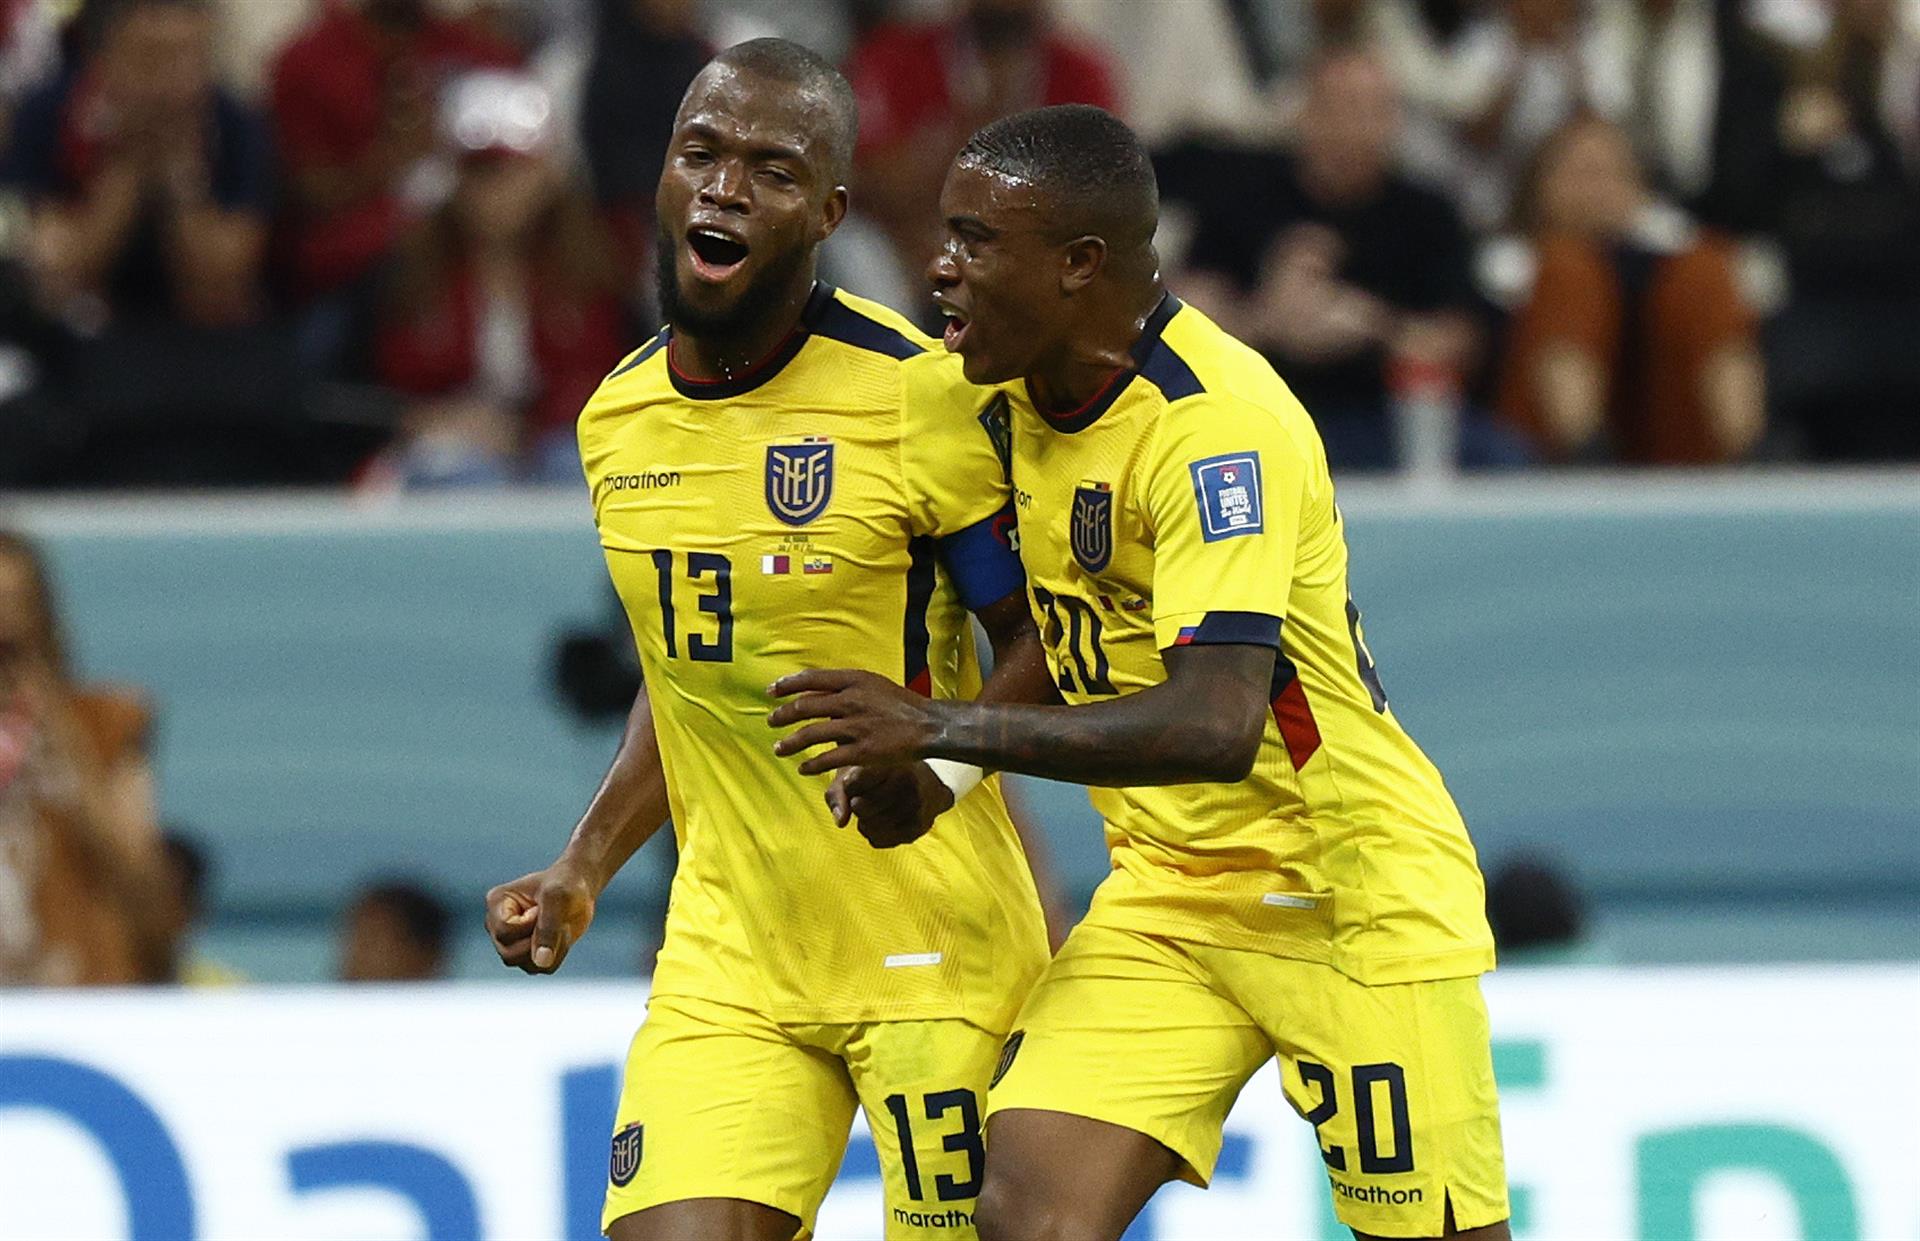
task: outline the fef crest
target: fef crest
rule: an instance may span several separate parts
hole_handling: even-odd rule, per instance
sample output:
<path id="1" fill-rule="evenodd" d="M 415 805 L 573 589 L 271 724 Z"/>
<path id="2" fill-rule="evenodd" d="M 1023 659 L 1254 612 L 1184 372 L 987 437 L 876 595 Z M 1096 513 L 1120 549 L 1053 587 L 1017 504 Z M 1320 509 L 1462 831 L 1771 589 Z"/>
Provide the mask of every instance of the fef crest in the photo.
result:
<path id="1" fill-rule="evenodd" d="M 1070 518 L 1070 545 L 1075 559 L 1086 572 L 1095 575 L 1107 567 L 1112 553 L 1112 489 L 1110 483 L 1083 483 L 1075 490 Z"/>
<path id="2" fill-rule="evenodd" d="M 833 490 L 834 445 L 823 437 L 812 437 L 800 443 L 768 446 L 766 458 L 765 493 L 767 504 L 773 515 L 788 526 L 802 526 L 814 520 L 828 506 Z"/>
<path id="3" fill-rule="evenodd" d="M 641 1163 L 643 1142 L 643 1126 L 639 1123 L 632 1123 L 623 1128 L 612 1137 L 609 1173 L 612 1184 L 617 1187 L 624 1187 L 632 1181 Z"/>

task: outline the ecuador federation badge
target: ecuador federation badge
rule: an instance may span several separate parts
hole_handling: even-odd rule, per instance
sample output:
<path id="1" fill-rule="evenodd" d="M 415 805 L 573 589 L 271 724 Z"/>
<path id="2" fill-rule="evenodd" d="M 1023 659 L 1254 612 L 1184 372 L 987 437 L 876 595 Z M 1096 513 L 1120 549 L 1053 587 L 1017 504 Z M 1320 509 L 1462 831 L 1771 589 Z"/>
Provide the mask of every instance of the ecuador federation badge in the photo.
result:
<path id="1" fill-rule="evenodd" d="M 768 445 L 766 452 L 765 495 L 769 509 L 776 518 L 790 526 L 802 526 L 814 520 L 828 506 L 833 488 L 834 444 L 824 437 L 810 437 L 798 443 Z"/>
<path id="2" fill-rule="evenodd" d="M 624 1187 L 632 1181 L 641 1163 L 643 1140 L 643 1126 L 636 1122 L 623 1127 L 612 1137 L 609 1173 L 612 1184 L 617 1187 Z"/>
<path id="3" fill-rule="evenodd" d="M 1070 520 L 1070 546 L 1076 561 L 1088 574 L 1097 574 L 1108 566 L 1112 550 L 1112 484 L 1104 482 L 1084 482 L 1075 489 Z"/>

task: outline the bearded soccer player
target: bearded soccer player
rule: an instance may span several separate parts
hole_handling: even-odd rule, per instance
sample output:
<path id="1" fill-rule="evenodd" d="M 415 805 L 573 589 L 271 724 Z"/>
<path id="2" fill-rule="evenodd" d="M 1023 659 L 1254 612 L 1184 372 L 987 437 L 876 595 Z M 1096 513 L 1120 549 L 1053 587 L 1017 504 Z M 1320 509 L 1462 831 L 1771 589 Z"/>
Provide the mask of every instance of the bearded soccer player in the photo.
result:
<path id="1" fill-rule="evenodd" d="M 935 697 L 981 690 L 966 608 L 980 617 L 998 654 L 994 684 L 1045 685 L 1044 656 L 1026 607 L 1001 464 L 959 363 L 893 313 L 815 282 L 815 252 L 844 216 L 855 123 L 853 94 L 835 69 L 798 45 L 761 39 L 725 51 L 694 80 L 679 111 L 657 197 L 664 331 L 610 373 L 580 418 L 581 450 L 605 558 L 634 630 L 646 682 L 609 773 L 555 864 L 489 893 L 488 925 L 503 961 L 539 973 L 557 968 L 613 873 L 671 813 L 680 853 L 647 1016 L 633 1043 L 617 1113 L 604 1222 L 615 1241 L 693 1237 L 773 1241 L 805 1236 L 841 1162 L 855 1106 L 866 1109 L 883 1167 L 888 1238 L 967 1237 L 983 1171 L 980 1126 L 987 1080 L 1020 999 L 1047 959 L 1041 907 L 997 786 L 916 764 L 838 778 L 804 776 L 766 747 L 767 686 L 783 672 L 848 662 Z M 840 825 L 851 814 L 877 845 L 895 823 L 927 834 L 901 848 L 876 849 Z"/>
<path id="2" fill-rule="evenodd" d="M 775 725 L 815 719 L 777 744 L 783 754 L 829 743 L 801 771 L 937 757 L 1087 784 L 1104 819 L 1114 869 L 1017 1018 L 990 1092 L 987 1177 L 976 1220 L 983 1239 L 1117 1238 L 1164 1180 L 1208 1181 L 1231 1104 L 1255 1070 L 1277 1056 L 1286 1098 L 1316 1130 L 1338 1216 L 1360 1237 L 1507 1237 L 1508 1206 L 1488 1025 L 1477 977 L 1494 963 L 1475 851 L 1440 775 L 1392 715 L 1348 589 L 1347 550 L 1321 443 L 1310 417 L 1262 358 L 1162 288 L 1153 246 L 1158 197 L 1151 166 L 1131 131 L 1101 110 L 1070 106 L 1023 113 L 980 130 L 955 160 L 942 195 L 948 240 L 929 272 L 969 379 L 1002 386 L 989 411 L 1007 416 L 1022 554 L 1061 706 L 924 703 L 857 671 L 814 671 L 783 679 Z"/>

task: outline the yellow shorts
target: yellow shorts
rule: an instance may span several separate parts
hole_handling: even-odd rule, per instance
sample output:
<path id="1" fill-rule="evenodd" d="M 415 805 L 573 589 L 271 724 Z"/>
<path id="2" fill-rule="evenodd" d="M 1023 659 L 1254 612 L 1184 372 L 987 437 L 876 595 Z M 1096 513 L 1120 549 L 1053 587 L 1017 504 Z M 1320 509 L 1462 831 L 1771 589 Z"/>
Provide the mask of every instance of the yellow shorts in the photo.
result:
<path id="1" fill-rule="evenodd" d="M 989 1115 L 1012 1109 L 1041 1109 L 1075 1114 L 1130 1128 L 1162 1142 L 1186 1162 L 1181 1177 L 1204 1187 L 1219 1153 L 1225 1119 L 1244 1085 L 1270 1057 L 1278 1056 L 1286 1099 L 1317 1131 L 1338 1218 L 1351 1228 L 1378 1236 L 1439 1237 L 1448 1204 L 1460 1230 L 1496 1223 L 1509 1215 L 1488 1022 L 1477 977 L 1366 987 L 1325 965 L 1083 924 L 1076 928 L 1023 1007 L 990 1092 Z"/>
<path id="2" fill-rule="evenodd" d="M 985 1088 L 1005 1035 L 959 1019 L 820 1025 L 780 1025 L 747 1010 L 687 997 L 657 997 L 631 1045 L 615 1125 L 602 1230 L 621 1217 L 662 1203 L 715 1196 L 765 1204 L 801 1220 L 800 1238 L 811 1235 L 818 1209 L 841 1165 L 856 1105 L 865 1109 L 874 1136 L 885 1193 L 885 1237 L 890 1241 L 974 1238 L 972 1219 L 984 1169 L 981 1124 Z"/>

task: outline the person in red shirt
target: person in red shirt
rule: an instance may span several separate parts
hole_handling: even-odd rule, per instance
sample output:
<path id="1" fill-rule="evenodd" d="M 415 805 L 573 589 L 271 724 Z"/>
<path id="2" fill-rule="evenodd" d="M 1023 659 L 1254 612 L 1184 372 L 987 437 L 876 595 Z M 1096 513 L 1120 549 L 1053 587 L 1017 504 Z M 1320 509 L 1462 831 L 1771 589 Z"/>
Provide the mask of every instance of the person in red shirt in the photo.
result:
<path id="1" fill-rule="evenodd" d="M 553 147 L 553 109 L 545 88 L 523 74 L 477 70 L 450 87 L 439 128 L 457 171 L 450 197 L 403 238 L 380 304 L 374 352 L 379 379 L 409 398 L 402 443 L 385 459 L 407 485 L 497 481 L 517 475 L 578 479 L 573 424 L 582 405 L 627 348 L 630 327 L 625 301 L 630 265 L 619 262 L 587 189 L 565 168 Z"/>
<path id="2" fill-rule="evenodd" d="M 469 68 L 518 66 L 521 53 L 474 22 L 436 15 L 427 0 L 327 0 L 324 12 L 282 51 L 272 75 L 272 106 L 290 196 L 290 258 L 299 292 L 310 297 L 341 289 L 367 274 L 392 248 L 407 224 L 407 183 L 434 149 L 439 88 L 450 75 Z"/>
<path id="3" fill-rule="evenodd" d="M 1067 36 L 1050 24 L 1046 0 L 964 0 L 957 18 L 934 25 L 882 25 L 854 50 L 847 69 L 860 107 L 860 133 L 856 159 L 863 208 L 889 234 L 903 270 L 918 273 L 937 247 L 943 232 L 936 205 L 949 163 L 969 135 L 993 119 L 1032 107 L 1081 102 L 1119 111 L 1115 74 L 1101 51 Z"/>

